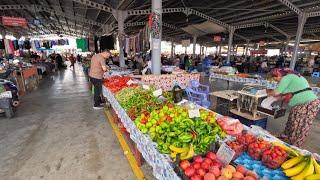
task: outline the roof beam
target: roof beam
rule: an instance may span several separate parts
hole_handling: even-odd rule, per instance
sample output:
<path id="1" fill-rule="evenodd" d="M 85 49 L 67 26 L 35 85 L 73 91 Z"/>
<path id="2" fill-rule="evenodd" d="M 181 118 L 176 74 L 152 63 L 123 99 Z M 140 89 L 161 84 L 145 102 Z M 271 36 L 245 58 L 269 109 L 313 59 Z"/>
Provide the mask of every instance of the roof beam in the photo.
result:
<path id="1" fill-rule="evenodd" d="M 240 29 L 252 27 L 263 26 L 267 26 L 267 23 L 265 22 L 260 22 L 256 23 L 246 24 L 234 26 L 236 30 L 237 29 Z"/>
<path id="2" fill-rule="evenodd" d="M 287 37 L 288 38 L 290 38 L 290 35 L 285 32 L 284 31 L 269 23 L 267 23 L 267 26 L 273 29 L 283 35 Z"/>
<path id="3" fill-rule="evenodd" d="M 112 8 L 109 7 L 105 5 L 97 3 L 93 1 L 87 0 L 71 0 L 80 4 L 81 4 L 91 7 L 101 10 L 111 13 L 112 13 Z"/>
<path id="4" fill-rule="evenodd" d="M 221 22 L 221 21 L 207 15 L 196 10 L 192 9 L 186 8 L 189 9 L 190 13 L 198 16 L 203 18 L 207 20 L 215 23 L 228 29 L 230 29 L 231 26 L 223 22 Z"/>
<path id="5" fill-rule="evenodd" d="M 277 0 L 279 1 L 293 11 L 299 15 L 302 14 L 302 10 L 298 7 L 294 5 L 291 1 L 287 0 Z"/>
<path id="6" fill-rule="evenodd" d="M 310 12 L 306 15 L 309 17 L 313 17 L 320 16 L 320 11 L 316 11 L 314 12 Z"/>

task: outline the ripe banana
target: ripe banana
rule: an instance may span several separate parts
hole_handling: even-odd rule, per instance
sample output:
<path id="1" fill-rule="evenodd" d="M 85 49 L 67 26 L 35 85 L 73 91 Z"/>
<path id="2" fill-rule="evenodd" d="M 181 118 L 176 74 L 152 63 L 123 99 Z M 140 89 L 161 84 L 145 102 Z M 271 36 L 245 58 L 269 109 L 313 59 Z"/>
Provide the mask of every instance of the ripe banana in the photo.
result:
<path id="1" fill-rule="evenodd" d="M 316 174 L 320 175 L 320 166 L 317 161 L 313 158 L 312 159 L 315 171 Z"/>
<path id="2" fill-rule="evenodd" d="M 175 145 L 171 145 L 170 144 L 169 149 L 174 152 L 181 153 L 188 152 L 189 148 L 189 147 L 180 148 L 173 146 Z"/>
<path id="3" fill-rule="evenodd" d="M 183 160 L 191 158 L 194 154 L 194 149 L 192 143 L 189 149 L 188 154 L 185 156 L 181 156 L 181 160 Z"/>
<path id="4" fill-rule="evenodd" d="M 288 169 L 294 166 L 300 162 L 304 159 L 304 156 L 296 156 L 298 157 L 294 157 L 286 161 L 281 165 L 282 169 Z"/>
<path id="5" fill-rule="evenodd" d="M 304 178 L 304 180 L 320 180 L 320 175 L 318 174 L 313 174 L 311 175 L 310 175 Z"/>
<path id="6" fill-rule="evenodd" d="M 275 146 L 279 146 L 286 150 L 286 151 L 289 155 L 290 157 L 303 156 L 300 152 L 283 144 L 279 142 L 275 141 L 277 142 L 273 142 L 273 143 Z"/>
<path id="7" fill-rule="evenodd" d="M 293 167 L 289 169 L 287 169 L 283 171 L 287 177 L 291 177 L 297 175 L 304 170 L 305 166 L 307 165 L 307 161 L 306 160 L 302 160 L 300 163 Z"/>
<path id="8" fill-rule="evenodd" d="M 176 160 L 177 152 L 173 152 L 175 151 L 171 152 L 170 157 L 175 161 Z"/>
<path id="9" fill-rule="evenodd" d="M 292 176 L 292 180 L 301 180 L 308 176 L 313 174 L 314 172 L 314 166 L 312 160 L 313 159 L 309 157 L 307 164 L 304 169 L 301 173 L 293 177 Z"/>

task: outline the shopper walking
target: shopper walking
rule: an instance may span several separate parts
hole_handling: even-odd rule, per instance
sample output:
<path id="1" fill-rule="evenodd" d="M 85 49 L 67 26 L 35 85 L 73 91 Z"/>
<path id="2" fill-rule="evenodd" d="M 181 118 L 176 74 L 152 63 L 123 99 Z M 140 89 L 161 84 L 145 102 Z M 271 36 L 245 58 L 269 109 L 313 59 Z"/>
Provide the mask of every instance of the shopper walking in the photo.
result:
<path id="1" fill-rule="evenodd" d="M 308 82 L 305 78 L 294 71 L 290 69 L 277 69 L 272 70 L 272 75 L 276 81 L 279 81 L 278 87 L 274 90 L 268 92 L 269 95 L 277 97 L 288 103 L 289 108 L 291 108 L 284 132 L 280 136 L 280 138 L 295 146 L 301 147 L 305 139 L 308 134 L 311 127 L 312 123 L 316 116 L 320 108 L 320 101 L 314 93 L 309 86 Z"/>
<path id="2" fill-rule="evenodd" d="M 110 51 L 106 50 L 102 52 L 93 56 L 91 59 L 91 64 L 89 74 L 90 80 L 94 87 L 94 109 L 101 109 L 104 107 L 101 105 L 103 102 L 102 97 L 102 81 L 104 73 L 105 72 L 107 71 L 106 60 L 107 59 L 109 58 L 111 54 Z"/>
<path id="3" fill-rule="evenodd" d="M 71 62 L 70 68 L 73 67 L 74 69 L 74 65 L 76 61 L 76 60 L 73 54 L 72 53 L 69 57 L 70 64 Z"/>

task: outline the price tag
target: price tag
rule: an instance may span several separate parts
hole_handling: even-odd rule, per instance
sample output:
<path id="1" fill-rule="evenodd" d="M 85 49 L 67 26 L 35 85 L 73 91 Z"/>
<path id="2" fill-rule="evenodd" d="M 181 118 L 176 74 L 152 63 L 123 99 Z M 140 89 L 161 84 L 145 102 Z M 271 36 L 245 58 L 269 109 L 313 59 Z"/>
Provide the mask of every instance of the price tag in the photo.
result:
<path id="1" fill-rule="evenodd" d="M 130 80 L 125 84 L 130 85 L 134 83 L 134 81 Z"/>
<path id="2" fill-rule="evenodd" d="M 159 89 L 155 91 L 154 90 L 153 94 L 156 98 L 157 97 L 161 95 L 162 95 L 162 89 Z"/>
<path id="3" fill-rule="evenodd" d="M 142 85 L 143 89 L 149 90 L 151 88 L 147 85 Z"/>
<path id="4" fill-rule="evenodd" d="M 228 165 L 232 160 L 235 154 L 235 151 L 228 146 L 227 144 L 223 143 L 220 147 L 217 153 L 217 157 L 219 161 L 225 165 Z"/>
<path id="5" fill-rule="evenodd" d="M 194 109 L 190 109 L 188 110 L 189 118 L 201 117 L 200 116 L 200 112 L 198 108 Z"/>

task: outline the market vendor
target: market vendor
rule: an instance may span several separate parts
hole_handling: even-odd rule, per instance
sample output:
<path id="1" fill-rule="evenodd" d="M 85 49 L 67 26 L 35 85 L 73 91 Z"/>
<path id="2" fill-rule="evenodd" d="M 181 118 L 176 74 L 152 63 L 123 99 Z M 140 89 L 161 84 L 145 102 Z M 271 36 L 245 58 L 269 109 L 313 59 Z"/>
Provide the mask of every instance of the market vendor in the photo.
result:
<path id="1" fill-rule="evenodd" d="M 102 103 L 103 103 L 102 96 L 102 81 L 104 73 L 105 72 L 107 71 L 106 60 L 107 59 L 109 58 L 111 54 L 109 50 L 105 50 L 100 53 L 93 56 L 91 60 L 90 70 L 89 72 L 90 82 L 93 84 L 94 88 L 94 109 L 101 109 L 103 108 Z"/>
<path id="2" fill-rule="evenodd" d="M 268 95 L 277 97 L 288 103 L 290 110 L 289 116 L 286 125 L 284 132 L 280 136 L 281 139 L 300 148 L 303 143 L 310 130 L 312 123 L 316 116 L 320 108 L 320 101 L 311 89 L 307 80 L 296 72 L 289 69 L 281 69 L 277 68 L 273 69 L 271 73 L 275 80 L 279 82 L 278 87 L 274 90 L 268 92 Z"/>

